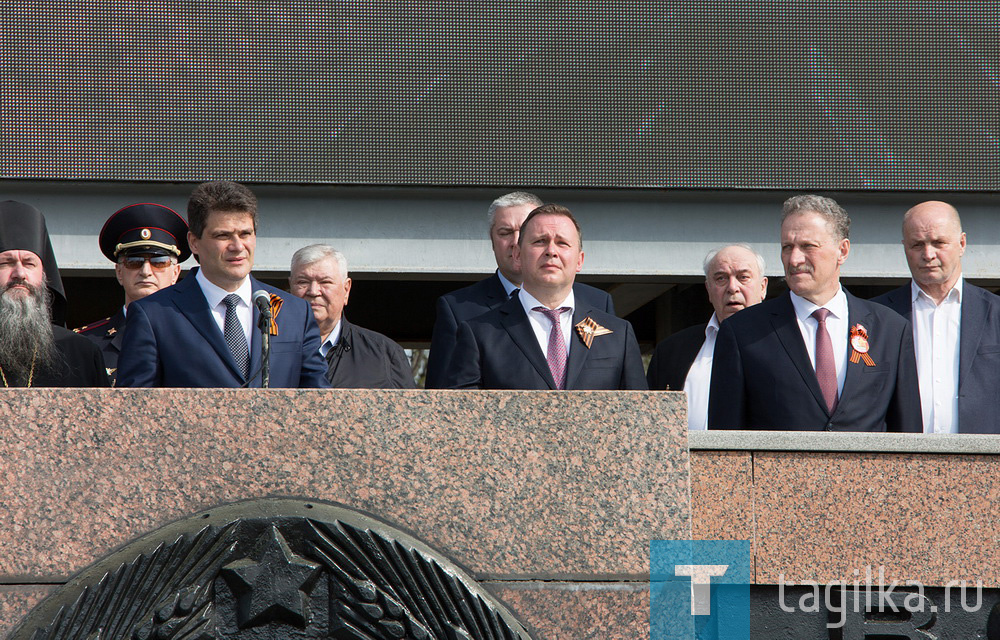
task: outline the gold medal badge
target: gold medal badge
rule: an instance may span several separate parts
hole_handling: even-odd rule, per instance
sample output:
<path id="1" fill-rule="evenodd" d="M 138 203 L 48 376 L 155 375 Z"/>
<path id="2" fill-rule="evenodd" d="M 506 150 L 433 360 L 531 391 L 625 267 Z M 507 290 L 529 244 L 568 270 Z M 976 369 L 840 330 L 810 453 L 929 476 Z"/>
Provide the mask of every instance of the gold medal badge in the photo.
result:
<path id="1" fill-rule="evenodd" d="M 588 316 L 575 326 L 577 333 L 588 349 L 590 349 L 594 338 L 598 336 L 605 335 L 613 333 L 613 331 L 606 328 L 595 322 L 592 318 Z"/>
<path id="2" fill-rule="evenodd" d="M 872 367 L 877 366 L 868 353 L 870 348 L 867 330 L 861 324 L 857 324 L 850 328 L 850 339 L 851 351 L 849 359 L 853 363 L 858 363 L 860 359 L 867 366 Z"/>

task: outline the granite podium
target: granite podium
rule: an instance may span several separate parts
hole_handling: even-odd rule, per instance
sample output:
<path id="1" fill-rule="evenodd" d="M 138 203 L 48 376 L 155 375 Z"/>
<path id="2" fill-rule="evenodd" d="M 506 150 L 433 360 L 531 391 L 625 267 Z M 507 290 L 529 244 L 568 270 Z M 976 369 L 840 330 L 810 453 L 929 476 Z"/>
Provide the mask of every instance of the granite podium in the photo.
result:
<path id="1" fill-rule="evenodd" d="M 7 430 L 0 443 L 1 513 L 8 514 L 8 525 L 0 530 L 0 618 L 4 634 L 58 584 L 130 540 L 195 513 L 250 498 L 291 496 L 335 502 L 370 513 L 418 537 L 456 563 L 510 609 L 536 639 L 571 637 L 631 638 L 642 634 L 648 618 L 648 541 L 655 538 L 686 538 L 691 534 L 684 404 L 671 394 L 599 392 L 550 393 L 506 392 L 298 390 L 29 390 L 5 392 L 0 407 Z"/>
<path id="2" fill-rule="evenodd" d="M 756 638 L 976 638 L 1000 639 L 1000 436 L 765 432 L 686 432 L 683 394 L 667 392 L 510 392 L 298 390 L 11 390 L 0 391 L 5 434 L 0 443 L 0 512 L 8 517 L 0 531 L 0 634 L 8 633 L 28 612 L 78 572 L 124 544 L 179 519 L 244 500 L 278 496 L 334 502 L 371 514 L 427 543 L 499 601 L 535 640 L 649 638 L 649 540 L 750 540 L 753 546 L 755 610 L 748 623 Z M 941 611 L 891 618 L 846 612 L 842 627 L 828 628 L 831 610 L 786 612 L 808 591 L 804 584 L 857 580 L 868 567 L 887 580 L 920 584 L 919 597 Z M 962 580 L 980 585 L 977 607 L 947 590 Z M 902 586 L 904 596 L 918 587 Z"/>

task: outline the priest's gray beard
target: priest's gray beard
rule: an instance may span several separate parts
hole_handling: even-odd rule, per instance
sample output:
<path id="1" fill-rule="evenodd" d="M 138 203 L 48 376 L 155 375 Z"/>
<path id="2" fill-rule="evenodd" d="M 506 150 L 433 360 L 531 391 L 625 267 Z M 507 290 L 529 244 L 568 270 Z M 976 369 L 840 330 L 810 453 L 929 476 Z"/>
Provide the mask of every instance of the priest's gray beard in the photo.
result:
<path id="1" fill-rule="evenodd" d="M 10 280 L 0 293 L 0 364 L 10 385 L 23 386 L 27 384 L 34 363 L 34 373 L 44 370 L 54 370 L 58 359 L 50 317 L 50 306 L 51 294 L 46 286 L 35 287 L 20 280 Z M 10 294 L 10 289 L 18 284 L 28 287 L 30 295 L 20 293 Z"/>

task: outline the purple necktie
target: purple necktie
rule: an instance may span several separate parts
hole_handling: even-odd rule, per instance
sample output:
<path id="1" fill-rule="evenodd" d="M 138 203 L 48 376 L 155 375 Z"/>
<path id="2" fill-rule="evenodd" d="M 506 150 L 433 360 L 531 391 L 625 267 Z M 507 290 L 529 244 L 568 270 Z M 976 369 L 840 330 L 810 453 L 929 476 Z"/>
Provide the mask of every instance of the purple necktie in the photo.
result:
<path id="1" fill-rule="evenodd" d="M 548 365 L 557 389 L 561 390 L 565 389 L 565 380 L 567 356 L 565 343 L 561 327 L 560 317 L 565 311 L 570 311 L 570 307 L 561 307 L 557 309 L 550 309 L 543 307 L 534 307 L 533 310 L 540 312 L 548 318 L 552 324 L 552 329 L 550 330 L 546 357 Z"/>
<path id="2" fill-rule="evenodd" d="M 815 362 L 817 379 L 830 415 L 835 411 L 838 401 L 838 385 L 834 359 L 832 342 L 826 326 L 826 320 L 831 311 L 821 307 L 811 314 L 818 322 L 815 345 Z"/>

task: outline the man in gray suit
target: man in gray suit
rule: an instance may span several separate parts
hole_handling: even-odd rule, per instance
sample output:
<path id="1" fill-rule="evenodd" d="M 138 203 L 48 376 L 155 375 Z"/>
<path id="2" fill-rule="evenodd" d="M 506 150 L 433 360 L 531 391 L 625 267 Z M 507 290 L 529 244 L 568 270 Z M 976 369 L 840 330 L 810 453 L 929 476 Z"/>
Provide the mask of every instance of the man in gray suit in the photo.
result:
<path id="1" fill-rule="evenodd" d="M 961 259 L 966 249 L 966 238 L 957 209 L 945 202 L 929 201 L 916 205 L 905 213 L 902 227 L 903 245 L 912 278 L 911 282 L 873 300 L 893 309 L 911 321 L 916 355 L 924 433 L 1000 433 L 1000 297 L 965 282 L 962 276 Z"/>

